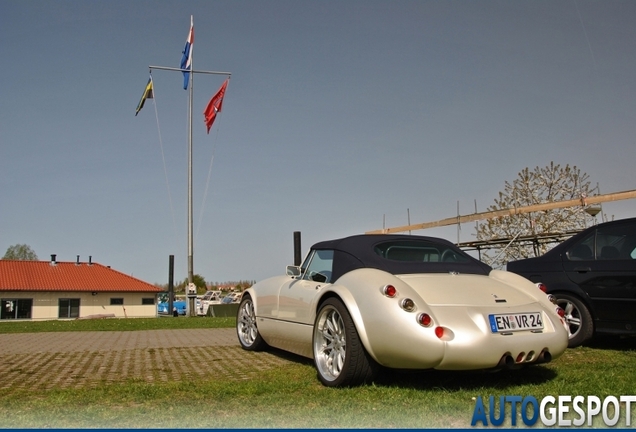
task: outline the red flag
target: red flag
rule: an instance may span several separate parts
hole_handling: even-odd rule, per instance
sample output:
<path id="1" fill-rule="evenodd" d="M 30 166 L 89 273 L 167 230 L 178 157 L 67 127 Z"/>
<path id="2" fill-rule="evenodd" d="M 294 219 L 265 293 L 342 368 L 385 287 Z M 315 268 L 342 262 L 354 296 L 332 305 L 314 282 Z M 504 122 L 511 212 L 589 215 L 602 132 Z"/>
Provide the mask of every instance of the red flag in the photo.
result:
<path id="1" fill-rule="evenodd" d="M 204 117 L 205 123 L 207 127 L 207 132 L 209 135 L 209 131 L 215 119 L 218 112 L 221 112 L 222 108 L 222 104 L 224 96 L 228 82 L 227 78 L 216 94 L 212 97 L 204 111 Z"/>

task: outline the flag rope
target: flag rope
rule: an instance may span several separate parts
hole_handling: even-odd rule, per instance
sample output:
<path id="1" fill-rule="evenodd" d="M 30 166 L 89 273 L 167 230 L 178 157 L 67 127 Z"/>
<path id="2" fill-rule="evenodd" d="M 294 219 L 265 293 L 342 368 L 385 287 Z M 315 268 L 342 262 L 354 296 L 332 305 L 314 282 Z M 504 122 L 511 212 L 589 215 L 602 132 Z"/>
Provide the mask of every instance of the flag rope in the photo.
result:
<path id="1" fill-rule="evenodd" d="M 153 83 L 153 98 L 158 134 L 160 148 L 164 171 L 164 173 L 169 201 L 170 208 L 172 217 L 174 234 L 175 238 L 174 239 L 177 250 L 179 247 L 175 213 L 173 204 L 171 194 L 164 151 L 161 132 L 158 113 L 157 104 L 156 91 L 154 88 L 154 80 Z"/>
<path id="2" fill-rule="evenodd" d="M 213 165 L 216 143 L 218 140 L 219 130 L 218 126 L 216 130 L 216 135 L 213 141 L 212 146 L 212 153 L 207 177 L 206 184 L 203 196 L 202 206 L 200 211 L 198 223 L 195 239 L 199 237 L 199 231 L 201 227 L 204 213 L 206 200 L 208 193 L 209 187 L 211 180 L 212 167 Z"/>

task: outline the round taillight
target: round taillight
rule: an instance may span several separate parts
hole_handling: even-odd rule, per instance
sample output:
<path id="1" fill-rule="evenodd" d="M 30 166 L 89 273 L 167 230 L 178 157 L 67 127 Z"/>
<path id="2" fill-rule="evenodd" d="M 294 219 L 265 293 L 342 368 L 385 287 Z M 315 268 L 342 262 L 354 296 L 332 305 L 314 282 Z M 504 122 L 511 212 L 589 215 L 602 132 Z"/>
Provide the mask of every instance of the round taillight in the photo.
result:
<path id="1" fill-rule="evenodd" d="M 404 298 L 400 303 L 400 304 L 403 309 L 404 310 L 408 312 L 413 312 L 415 309 L 415 304 L 413 300 L 409 298 Z"/>
<path id="2" fill-rule="evenodd" d="M 428 327 L 432 324 L 432 320 L 431 316 L 425 313 L 422 313 L 417 316 L 417 321 L 420 325 L 424 327 Z"/>
<path id="3" fill-rule="evenodd" d="M 523 360 L 525 356 L 525 354 L 526 353 L 522 352 L 521 353 L 520 352 L 516 358 L 516 363 L 521 363 Z"/>
<path id="4" fill-rule="evenodd" d="M 556 312 L 561 318 L 565 318 L 565 310 L 560 307 L 556 307 Z"/>
<path id="5" fill-rule="evenodd" d="M 544 283 L 540 282 L 539 282 L 535 284 L 542 292 L 546 293 L 547 291 L 547 287 Z"/>
<path id="6" fill-rule="evenodd" d="M 392 298 L 396 296 L 397 294 L 397 290 L 394 286 L 390 285 L 385 285 L 382 291 L 385 296 Z"/>
<path id="7" fill-rule="evenodd" d="M 444 328 L 440 326 L 439 326 L 435 328 L 435 334 L 437 337 L 441 339 L 444 335 Z"/>

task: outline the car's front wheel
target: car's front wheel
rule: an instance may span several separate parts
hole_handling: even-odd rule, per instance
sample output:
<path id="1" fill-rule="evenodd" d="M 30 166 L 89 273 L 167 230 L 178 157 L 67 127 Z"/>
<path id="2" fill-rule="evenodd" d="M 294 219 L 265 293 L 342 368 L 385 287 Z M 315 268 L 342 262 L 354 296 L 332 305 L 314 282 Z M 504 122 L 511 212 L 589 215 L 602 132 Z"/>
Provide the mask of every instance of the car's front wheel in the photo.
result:
<path id="1" fill-rule="evenodd" d="M 314 362 L 317 369 L 319 379 L 323 385 L 331 387 L 353 386 L 373 381 L 380 367 L 367 352 L 362 344 L 352 319 L 346 308 L 340 300 L 333 298 L 329 298 L 321 305 L 315 320 L 313 334 L 313 350 Z"/>
<path id="2" fill-rule="evenodd" d="M 581 345 L 592 338 L 594 332 L 593 321 L 591 314 L 585 304 L 577 297 L 567 294 L 559 293 L 554 295 L 557 297 L 557 303 L 565 312 L 565 317 L 568 328 L 569 338 L 568 347 L 572 348 Z"/>
<path id="3" fill-rule="evenodd" d="M 260 334 L 257 327 L 255 310 L 253 301 L 250 295 L 245 295 L 241 301 L 238 310 L 236 324 L 237 333 L 239 341 L 243 349 L 253 351 L 260 351 L 266 349 L 268 345 L 263 339 Z"/>

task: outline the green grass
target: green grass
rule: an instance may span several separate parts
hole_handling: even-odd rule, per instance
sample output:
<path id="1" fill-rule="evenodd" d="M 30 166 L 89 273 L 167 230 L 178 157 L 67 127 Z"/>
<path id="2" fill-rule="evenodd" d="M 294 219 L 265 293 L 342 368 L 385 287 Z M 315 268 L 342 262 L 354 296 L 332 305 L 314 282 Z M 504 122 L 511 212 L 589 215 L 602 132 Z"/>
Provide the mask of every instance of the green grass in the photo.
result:
<path id="1" fill-rule="evenodd" d="M 112 383 L 105 382 L 94 388 L 41 390 L 8 388 L 0 389 L 0 424 L 5 428 L 55 428 L 100 427 L 123 428 L 335 428 L 469 428 L 477 397 L 515 395 L 536 397 L 540 401 L 544 396 L 575 395 L 617 396 L 634 394 L 636 375 L 633 371 L 636 360 L 636 339 L 613 339 L 606 338 L 588 346 L 567 350 L 563 356 L 548 364 L 514 371 L 488 372 L 410 372 L 384 371 L 374 384 L 356 388 L 335 389 L 323 387 L 318 381 L 312 361 L 274 350 L 273 355 L 289 360 L 283 366 L 262 371 L 256 378 L 238 380 L 211 374 L 208 379 L 150 383 L 141 378 Z M 207 327 L 233 325 L 233 321 L 213 323 L 217 318 L 180 318 L 176 319 L 157 319 L 160 323 L 147 322 L 153 330 L 156 325 L 197 326 L 202 322 Z M 632 404 L 632 428 L 636 421 L 636 407 Z M 600 414 L 593 426 L 603 426 Z M 624 409 L 619 426 L 625 427 Z M 519 416 L 517 426 L 524 427 Z"/>
<path id="2" fill-rule="evenodd" d="M 22 333 L 45 332 L 84 331 L 127 331 L 173 329 L 216 328 L 230 328 L 235 326 L 235 318 L 184 317 L 183 317 L 162 317 L 158 318 L 144 318 L 126 319 L 110 318 L 104 319 L 33 321 L 0 322 L 0 333 Z"/>

